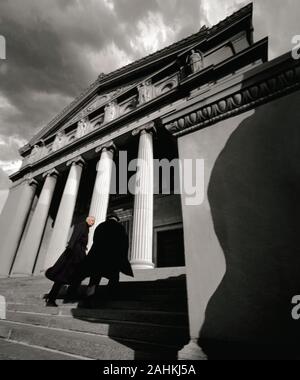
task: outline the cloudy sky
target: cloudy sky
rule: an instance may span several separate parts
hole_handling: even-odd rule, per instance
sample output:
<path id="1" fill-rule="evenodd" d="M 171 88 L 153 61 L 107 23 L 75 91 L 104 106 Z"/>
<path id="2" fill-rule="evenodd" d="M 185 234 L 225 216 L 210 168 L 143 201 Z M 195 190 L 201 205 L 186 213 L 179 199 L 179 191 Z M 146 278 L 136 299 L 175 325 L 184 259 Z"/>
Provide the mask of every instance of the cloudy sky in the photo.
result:
<path id="1" fill-rule="evenodd" d="M 106 73 L 198 31 L 202 25 L 212 26 L 250 1 L 241 0 L 0 0 L 0 34 L 6 38 L 6 60 L 0 60 L 0 212 L 6 196 L 9 183 L 7 175 L 16 170 L 20 164 L 18 149 L 85 88 L 96 79 L 100 72 Z M 255 40 L 270 35 L 270 59 L 291 49 L 291 37 L 300 33 L 300 0 L 254 0 L 254 16 Z"/>

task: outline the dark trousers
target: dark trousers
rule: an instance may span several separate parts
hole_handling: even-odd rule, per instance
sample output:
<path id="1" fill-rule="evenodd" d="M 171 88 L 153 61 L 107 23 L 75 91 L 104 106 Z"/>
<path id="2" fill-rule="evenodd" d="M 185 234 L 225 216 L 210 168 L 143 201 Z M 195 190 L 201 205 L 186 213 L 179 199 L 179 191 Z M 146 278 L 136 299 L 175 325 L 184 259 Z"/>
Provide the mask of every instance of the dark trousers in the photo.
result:
<path id="1" fill-rule="evenodd" d="M 82 281 L 87 277 L 86 274 L 79 274 L 74 280 L 68 289 L 68 296 L 73 297 L 77 295 L 78 289 Z M 119 272 L 116 272 L 110 277 L 108 285 L 108 291 L 110 295 L 114 295 L 117 293 L 119 286 Z M 100 275 L 94 275 L 90 276 L 90 280 L 88 285 L 89 287 L 94 286 L 98 287 L 101 281 L 102 277 L 101 273 Z"/>
<path id="2" fill-rule="evenodd" d="M 51 301 L 55 301 L 56 300 L 58 296 L 60 291 L 64 284 L 58 283 L 54 283 L 51 290 L 50 291 L 47 298 Z"/>
<path id="3" fill-rule="evenodd" d="M 55 301 L 58 297 L 60 291 L 64 284 L 60 283 L 54 283 L 49 293 L 48 294 L 47 299 L 51 301 Z M 80 284 L 79 284 L 74 288 L 73 286 L 69 286 L 67 293 L 67 298 L 70 298 L 74 296 L 77 292 L 77 290 Z"/>

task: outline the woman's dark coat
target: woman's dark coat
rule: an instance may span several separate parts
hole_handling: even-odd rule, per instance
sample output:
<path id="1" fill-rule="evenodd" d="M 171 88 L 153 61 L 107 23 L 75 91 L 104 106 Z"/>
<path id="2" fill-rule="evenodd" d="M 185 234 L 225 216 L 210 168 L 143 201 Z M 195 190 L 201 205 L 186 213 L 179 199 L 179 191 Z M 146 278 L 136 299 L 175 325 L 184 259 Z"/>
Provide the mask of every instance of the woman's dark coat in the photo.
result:
<path id="1" fill-rule="evenodd" d="M 95 276 L 100 276 L 100 275 L 109 279 L 113 276 L 120 272 L 133 277 L 132 269 L 128 259 L 128 246 L 129 248 L 128 236 L 125 229 L 122 224 L 113 219 L 108 219 L 108 220 L 100 224 L 95 230 L 94 234 L 93 245 L 84 262 L 82 274 L 83 272 L 86 277 Z"/>
<path id="2" fill-rule="evenodd" d="M 89 228 L 88 223 L 84 222 L 75 226 L 73 233 L 66 249 L 62 254 L 54 265 L 54 266 L 48 269 L 45 274 L 48 279 L 57 283 L 70 284 L 74 275 L 78 270 L 86 257 L 86 249 L 88 241 Z"/>

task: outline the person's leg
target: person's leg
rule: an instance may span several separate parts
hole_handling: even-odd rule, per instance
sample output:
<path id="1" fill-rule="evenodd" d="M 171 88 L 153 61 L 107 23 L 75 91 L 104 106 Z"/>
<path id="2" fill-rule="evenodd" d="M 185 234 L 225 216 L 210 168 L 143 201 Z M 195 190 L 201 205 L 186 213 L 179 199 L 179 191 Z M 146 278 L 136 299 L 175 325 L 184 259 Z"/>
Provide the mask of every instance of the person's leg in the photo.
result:
<path id="1" fill-rule="evenodd" d="M 86 294 L 88 297 L 96 294 L 97 289 L 101 281 L 102 276 L 100 275 L 92 275 L 89 282 L 87 292 Z"/>
<path id="2" fill-rule="evenodd" d="M 67 299 L 75 299 L 78 295 L 78 290 L 80 286 L 82 281 L 87 277 L 84 271 L 78 271 L 74 276 L 70 285 L 68 288 L 67 293 Z"/>
<path id="3" fill-rule="evenodd" d="M 51 290 L 50 291 L 46 298 L 46 302 L 47 306 L 57 306 L 55 302 L 61 289 L 63 285 L 64 284 L 58 283 L 54 283 Z"/>
<path id="4" fill-rule="evenodd" d="M 54 283 L 51 290 L 50 291 L 47 297 L 50 300 L 54 301 L 56 300 L 61 289 L 63 285 L 64 284 L 58 283 Z"/>
<path id="5" fill-rule="evenodd" d="M 102 276 L 100 275 L 92 275 L 90 278 L 89 285 L 87 286 L 98 286 L 100 283 Z"/>
<path id="6" fill-rule="evenodd" d="M 118 271 L 111 276 L 111 277 L 108 284 L 108 293 L 110 297 L 115 297 L 118 295 L 119 287 L 119 279 L 120 275 Z"/>

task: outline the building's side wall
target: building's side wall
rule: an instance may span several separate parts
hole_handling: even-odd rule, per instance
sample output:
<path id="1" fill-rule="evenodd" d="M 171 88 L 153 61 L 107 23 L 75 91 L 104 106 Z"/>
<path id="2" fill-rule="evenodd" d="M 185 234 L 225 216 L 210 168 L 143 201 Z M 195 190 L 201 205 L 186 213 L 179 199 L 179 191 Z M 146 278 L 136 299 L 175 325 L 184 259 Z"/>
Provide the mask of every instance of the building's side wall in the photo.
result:
<path id="1" fill-rule="evenodd" d="M 287 342 L 295 340 L 297 336 L 291 316 L 291 299 L 299 290 L 300 247 L 299 198 L 300 176 L 300 130 L 299 126 L 300 114 L 300 92 L 298 91 L 248 112 L 221 122 L 178 139 L 180 158 L 204 159 L 205 171 L 205 198 L 203 203 L 197 206 L 186 206 L 186 196 L 182 196 L 183 219 L 184 223 L 190 322 L 192 338 L 198 338 L 203 325 L 202 336 L 207 339 L 260 343 L 283 340 Z"/>
<path id="2" fill-rule="evenodd" d="M 182 214 L 180 200 L 180 195 L 168 195 L 163 197 L 159 196 L 154 196 L 154 228 L 164 226 L 180 223 L 182 223 Z"/>

